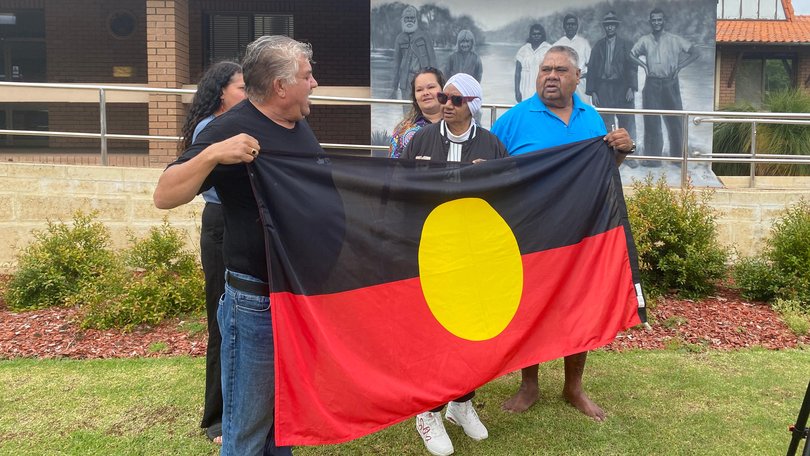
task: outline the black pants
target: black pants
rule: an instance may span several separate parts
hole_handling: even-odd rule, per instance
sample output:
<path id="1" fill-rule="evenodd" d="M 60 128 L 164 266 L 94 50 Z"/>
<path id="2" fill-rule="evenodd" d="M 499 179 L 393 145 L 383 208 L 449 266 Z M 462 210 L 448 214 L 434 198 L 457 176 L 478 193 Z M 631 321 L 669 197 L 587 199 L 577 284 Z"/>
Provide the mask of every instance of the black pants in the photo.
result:
<path id="1" fill-rule="evenodd" d="M 221 423 L 223 407 L 220 356 L 221 337 L 217 320 L 217 310 L 220 298 L 224 292 L 224 281 L 225 269 L 222 249 L 224 225 L 223 211 L 220 204 L 206 203 L 202 215 L 201 235 L 200 242 L 202 267 L 204 272 L 206 301 L 208 340 L 206 356 L 205 400 L 201 427 L 206 428 Z"/>
<path id="2" fill-rule="evenodd" d="M 634 100 L 628 101 L 626 98 L 628 89 L 627 84 L 620 80 L 601 80 L 595 84 L 596 88 L 593 92 L 598 95 L 599 103 L 599 107 L 626 109 L 635 109 Z M 632 114 L 605 114 L 600 114 L 605 124 L 607 131 L 611 131 L 611 125 L 626 129 L 631 138 L 636 138 L 636 129 L 635 116 Z"/>
<path id="3" fill-rule="evenodd" d="M 454 402 L 465 402 L 471 400 L 475 395 L 475 390 L 473 390 L 473 391 L 464 395 L 454 400 Z M 434 412 L 439 412 L 444 408 L 444 404 L 440 406 L 429 411 L 436 413 Z"/>
<path id="4" fill-rule="evenodd" d="M 681 117 L 675 116 L 644 115 L 644 155 L 655 156 L 681 157 L 683 145 L 683 121 Z M 682 101 L 677 77 L 671 79 L 667 78 L 661 78 L 647 77 L 642 93 L 643 109 L 682 110 Z M 669 142 L 669 150 L 667 154 L 663 154 L 663 134 L 661 122 L 662 117 L 666 126 Z"/>

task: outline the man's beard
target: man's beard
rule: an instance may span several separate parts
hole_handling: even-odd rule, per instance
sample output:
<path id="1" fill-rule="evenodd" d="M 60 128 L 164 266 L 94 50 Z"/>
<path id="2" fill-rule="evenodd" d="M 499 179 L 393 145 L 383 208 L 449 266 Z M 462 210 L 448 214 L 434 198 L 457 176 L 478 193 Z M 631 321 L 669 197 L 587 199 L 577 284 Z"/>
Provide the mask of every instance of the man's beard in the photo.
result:
<path id="1" fill-rule="evenodd" d="M 402 28 L 403 32 L 407 33 L 411 33 L 415 32 L 418 28 L 417 23 L 413 22 L 408 22 L 402 21 Z"/>

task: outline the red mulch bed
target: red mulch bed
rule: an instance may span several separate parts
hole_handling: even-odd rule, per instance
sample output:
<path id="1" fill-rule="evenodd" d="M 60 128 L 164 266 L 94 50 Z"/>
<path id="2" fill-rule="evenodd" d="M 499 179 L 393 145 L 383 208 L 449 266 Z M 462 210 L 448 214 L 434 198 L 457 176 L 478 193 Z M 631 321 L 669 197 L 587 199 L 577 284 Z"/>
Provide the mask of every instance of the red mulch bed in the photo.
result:
<path id="1" fill-rule="evenodd" d="M 168 321 L 156 327 L 138 328 L 130 332 L 115 330 L 81 330 L 76 322 L 77 310 L 60 308 L 18 313 L 9 311 L 0 300 L 0 359 L 20 357 L 85 359 L 94 358 L 156 357 L 180 355 L 204 356 L 207 342 L 207 331 L 190 332 L 178 319 Z M 668 346 L 692 346 L 723 350 L 731 350 L 749 347 L 762 347 L 768 349 L 782 349 L 810 343 L 808 336 L 796 337 L 768 305 L 745 301 L 729 288 L 720 288 L 715 295 L 700 301 L 681 300 L 665 297 L 650 310 L 652 330 L 632 329 L 621 334 L 605 349 L 618 351 L 632 349 L 662 349 Z"/>
<path id="2" fill-rule="evenodd" d="M 155 357 L 177 355 L 205 356 L 207 334 L 206 330 L 194 332 L 184 329 L 180 320 L 174 319 L 155 327 L 141 327 L 129 332 L 118 330 L 81 330 L 76 320 L 78 311 L 74 308 L 55 308 L 26 312 L 11 312 L 3 305 L 0 309 L 0 359 L 19 357 L 87 359 L 102 358 Z"/>
<path id="3" fill-rule="evenodd" d="M 639 328 L 634 328 L 618 335 L 614 342 L 605 348 L 612 350 L 641 349 L 661 349 L 670 346 L 685 346 L 689 345 L 720 350 L 731 350 L 752 347 L 771 349 L 791 348 L 810 343 L 810 336 L 796 336 L 768 304 L 748 301 L 741 298 L 737 292 L 727 287 L 720 287 L 714 295 L 699 301 L 681 300 L 671 297 L 667 297 L 654 304 L 653 309 L 648 310 L 653 329 L 649 331 Z"/>

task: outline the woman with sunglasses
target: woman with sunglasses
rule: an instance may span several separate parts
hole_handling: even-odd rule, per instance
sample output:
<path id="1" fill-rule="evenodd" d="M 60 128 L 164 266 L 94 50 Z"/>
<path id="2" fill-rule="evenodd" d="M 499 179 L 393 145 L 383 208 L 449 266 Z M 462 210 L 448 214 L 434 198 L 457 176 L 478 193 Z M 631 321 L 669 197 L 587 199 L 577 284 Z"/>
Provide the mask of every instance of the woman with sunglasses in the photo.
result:
<path id="1" fill-rule="evenodd" d="M 434 160 L 440 162 L 456 162 L 475 163 L 486 160 L 507 157 L 507 151 L 499 139 L 486 130 L 477 126 L 473 119 L 474 114 L 479 110 L 482 104 L 482 93 L 481 86 L 475 78 L 465 73 L 458 73 L 449 79 L 441 92 L 437 94 L 438 101 L 441 105 L 442 121 L 426 126 L 417 132 L 406 147 L 402 158 Z M 432 410 L 421 413 L 416 417 L 416 427 L 428 451 L 434 455 L 449 455 L 454 452 L 453 445 L 444 427 L 441 413 L 443 405 Z M 445 418 L 451 422 L 462 427 L 465 433 L 474 440 L 482 440 L 488 438 L 488 431 L 477 415 L 472 402 L 475 390 L 450 402 L 447 406 Z"/>
<path id="2" fill-rule="evenodd" d="M 409 113 L 395 128 L 390 142 L 389 153 L 390 158 L 399 158 L 413 135 L 423 127 L 439 121 L 442 117 L 441 106 L 436 98 L 436 94 L 442 90 L 445 80 L 441 71 L 435 68 L 423 68 L 411 81 L 411 96 L 412 106 Z"/>
<path id="3" fill-rule="evenodd" d="M 442 90 L 436 97 L 441 106 L 442 120 L 438 123 L 426 126 L 416 133 L 406 147 L 402 157 L 412 159 L 423 159 L 444 162 L 455 162 L 476 163 L 480 161 L 506 157 L 508 153 L 500 140 L 488 131 L 478 126 L 472 119 L 482 106 L 482 89 L 477 80 L 467 73 L 458 73 L 449 79 Z"/>

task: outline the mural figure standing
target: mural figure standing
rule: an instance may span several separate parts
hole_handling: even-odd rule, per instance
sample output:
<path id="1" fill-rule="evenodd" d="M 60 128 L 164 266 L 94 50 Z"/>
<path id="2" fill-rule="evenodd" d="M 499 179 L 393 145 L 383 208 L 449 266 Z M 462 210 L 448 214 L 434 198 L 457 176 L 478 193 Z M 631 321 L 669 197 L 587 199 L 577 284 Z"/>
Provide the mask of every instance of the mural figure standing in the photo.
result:
<path id="1" fill-rule="evenodd" d="M 445 76 L 449 78 L 459 73 L 465 73 L 471 75 L 480 83 L 482 78 L 483 66 L 480 56 L 475 51 L 475 36 L 470 30 L 464 29 L 457 34 L 457 41 L 456 50 L 448 57 L 448 61 L 444 72 Z"/>
<path id="2" fill-rule="evenodd" d="M 403 99 L 411 99 L 410 84 L 414 77 L 424 68 L 437 66 L 433 41 L 427 33 L 419 29 L 418 9 L 410 5 L 403 9 L 401 20 L 402 32 L 398 34 L 395 43 L 393 64 L 394 68 L 394 73 L 390 98 L 397 98 L 397 89 L 401 90 L 399 96 Z"/>
<path id="3" fill-rule="evenodd" d="M 536 92 L 536 88 L 535 84 L 540 66 L 546 53 L 552 47 L 546 40 L 546 33 L 544 27 L 539 24 L 534 24 L 530 26 L 528 42 L 520 48 L 516 54 L 515 77 L 515 100 L 519 102 L 529 98 Z"/>
<path id="4" fill-rule="evenodd" d="M 586 93 L 591 96 L 593 106 L 600 107 L 626 109 L 635 109 L 635 94 L 638 90 L 638 67 L 636 63 L 630 56 L 633 43 L 629 40 L 619 36 L 616 32 L 621 22 L 615 12 L 610 11 L 603 17 L 602 24 L 606 36 L 595 43 L 588 64 L 590 74 L 586 81 Z M 635 118 L 633 114 L 601 114 L 608 131 L 614 125 L 625 128 L 631 137 L 636 137 L 636 129 Z M 634 166 L 636 161 L 628 161 L 628 165 Z"/>
<path id="5" fill-rule="evenodd" d="M 683 110 L 679 84 L 679 71 L 699 58 L 699 55 L 694 45 L 682 37 L 665 31 L 665 14 L 661 9 L 655 8 L 650 12 L 649 19 L 652 32 L 639 38 L 631 50 L 630 57 L 645 70 L 646 78 L 642 94 L 643 109 Z M 644 115 L 644 155 L 663 156 L 663 134 L 660 115 Z M 683 127 L 681 118 L 674 116 L 664 116 L 669 140 L 669 156 L 674 157 L 680 156 L 683 148 Z M 642 161 L 643 166 L 661 166 L 660 161 Z M 639 58 L 645 56 L 644 62 Z"/>
<path id="6" fill-rule="evenodd" d="M 579 27 L 578 18 L 571 14 L 565 14 L 563 21 L 563 26 L 565 35 L 555 42 L 553 46 L 566 46 L 574 49 L 577 53 L 579 58 L 580 82 L 577 87 L 576 92 L 582 102 L 590 103 L 590 97 L 586 96 L 585 80 L 588 76 L 588 64 L 591 52 L 591 47 L 587 39 L 577 34 Z"/>

